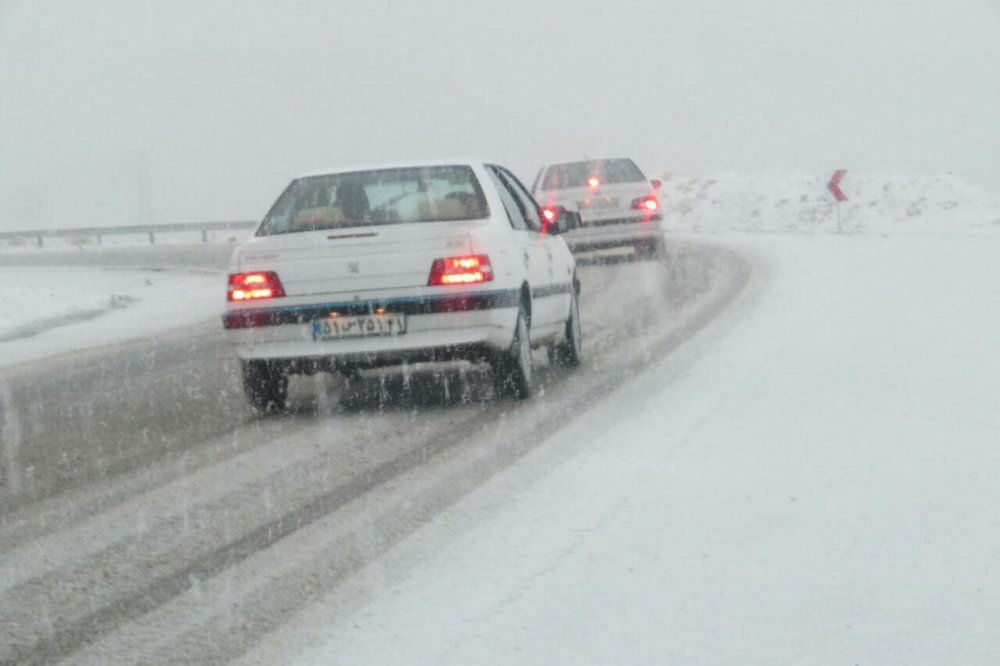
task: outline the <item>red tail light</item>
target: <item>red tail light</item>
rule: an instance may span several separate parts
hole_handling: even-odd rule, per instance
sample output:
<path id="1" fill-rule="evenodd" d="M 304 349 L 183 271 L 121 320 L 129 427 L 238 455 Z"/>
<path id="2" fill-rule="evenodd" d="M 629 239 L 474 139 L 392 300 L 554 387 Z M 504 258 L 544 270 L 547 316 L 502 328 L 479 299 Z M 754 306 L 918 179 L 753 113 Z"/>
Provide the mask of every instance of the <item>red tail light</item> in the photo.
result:
<path id="1" fill-rule="evenodd" d="M 433 262 L 428 282 L 428 286 L 443 285 L 470 284 L 493 281 L 493 270 L 487 255 L 472 255 L 437 259 Z"/>
<path id="2" fill-rule="evenodd" d="M 659 209 L 659 201 L 654 195 L 634 199 L 632 203 L 632 208 L 638 210 L 649 212 L 655 211 Z"/>
<path id="3" fill-rule="evenodd" d="M 230 274 L 227 298 L 230 301 L 241 301 L 273 298 L 286 296 L 283 287 L 276 273 L 270 272 L 263 272 Z"/>
<path id="4" fill-rule="evenodd" d="M 592 191 L 596 191 L 600 187 L 601 183 L 600 179 L 595 176 L 590 176 L 587 181 L 587 187 Z"/>
<path id="5" fill-rule="evenodd" d="M 546 223 L 550 223 L 554 222 L 557 216 L 556 212 L 553 208 L 546 207 L 542 209 L 542 215 Z"/>

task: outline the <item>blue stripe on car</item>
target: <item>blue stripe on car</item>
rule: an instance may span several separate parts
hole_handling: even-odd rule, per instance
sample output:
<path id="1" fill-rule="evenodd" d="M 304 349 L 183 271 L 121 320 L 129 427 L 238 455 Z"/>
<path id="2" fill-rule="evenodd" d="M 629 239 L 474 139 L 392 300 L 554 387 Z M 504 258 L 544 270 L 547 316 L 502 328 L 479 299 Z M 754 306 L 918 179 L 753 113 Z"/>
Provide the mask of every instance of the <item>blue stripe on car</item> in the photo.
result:
<path id="1" fill-rule="evenodd" d="M 372 314 L 378 309 L 383 309 L 387 312 L 412 315 L 492 309 L 518 306 L 520 298 L 520 289 L 503 290 L 382 299 L 375 299 L 294 306 L 262 308 L 226 313 L 223 317 L 224 327 L 228 329 L 305 323 L 328 316 L 331 311 L 342 315 L 355 315 Z"/>
<path id="2" fill-rule="evenodd" d="M 543 298 L 560 294 L 569 293 L 573 292 L 573 285 L 570 281 L 565 283 L 555 283 L 539 287 L 532 288 L 532 298 Z"/>

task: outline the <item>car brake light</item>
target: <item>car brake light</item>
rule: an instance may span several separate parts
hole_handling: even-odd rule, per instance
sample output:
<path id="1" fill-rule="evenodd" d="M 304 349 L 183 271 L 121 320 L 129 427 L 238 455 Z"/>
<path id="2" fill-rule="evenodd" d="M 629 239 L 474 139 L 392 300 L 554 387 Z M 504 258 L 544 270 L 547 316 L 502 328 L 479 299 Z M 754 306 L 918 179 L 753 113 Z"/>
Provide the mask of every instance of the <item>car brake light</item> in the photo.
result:
<path id="1" fill-rule="evenodd" d="M 227 298 L 230 301 L 239 301 L 265 299 L 286 296 L 283 287 L 276 273 L 270 272 L 263 272 L 230 274 Z"/>
<path id="2" fill-rule="evenodd" d="M 632 208 L 637 210 L 650 211 L 656 211 L 659 207 L 659 201 L 654 195 L 634 199 L 632 203 Z"/>
<path id="3" fill-rule="evenodd" d="M 469 284 L 493 281 L 493 271 L 488 255 L 471 255 L 436 259 L 432 265 L 428 282 L 428 286 L 443 285 Z"/>
<path id="4" fill-rule="evenodd" d="M 600 187 L 601 183 L 600 179 L 596 176 L 592 176 L 588 178 L 587 183 L 588 188 L 592 191 L 596 190 Z"/>
<path id="5" fill-rule="evenodd" d="M 554 222 L 557 216 L 556 212 L 554 209 L 546 207 L 542 209 L 542 215 L 544 219 L 548 224 Z"/>

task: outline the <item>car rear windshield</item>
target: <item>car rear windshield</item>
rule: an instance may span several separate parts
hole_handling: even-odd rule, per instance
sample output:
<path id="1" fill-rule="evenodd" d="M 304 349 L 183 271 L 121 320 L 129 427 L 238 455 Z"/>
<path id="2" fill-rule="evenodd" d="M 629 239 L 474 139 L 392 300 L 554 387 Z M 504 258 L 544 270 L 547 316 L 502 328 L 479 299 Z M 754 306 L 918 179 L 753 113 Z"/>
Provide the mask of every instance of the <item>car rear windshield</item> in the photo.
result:
<path id="1" fill-rule="evenodd" d="M 607 184 L 633 182 L 639 182 L 645 180 L 642 173 L 630 159 L 607 159 L 584 161 L 553 165 L 547 168 L 542 184 L 542 189 L 547 190 L 581 187 L 585 187 L 589 178 L 596 176 L 603 183 Z"/>
<path id="2" fill-rule="evenodd" d="M 293 181 L 277 200 L 258 229 L 257 236 L 374 225 L 483 219 L 488 216 L 488 209 L 482 189 L 472 169 L 464 165 L 382 169 L 305 177 Z"/>

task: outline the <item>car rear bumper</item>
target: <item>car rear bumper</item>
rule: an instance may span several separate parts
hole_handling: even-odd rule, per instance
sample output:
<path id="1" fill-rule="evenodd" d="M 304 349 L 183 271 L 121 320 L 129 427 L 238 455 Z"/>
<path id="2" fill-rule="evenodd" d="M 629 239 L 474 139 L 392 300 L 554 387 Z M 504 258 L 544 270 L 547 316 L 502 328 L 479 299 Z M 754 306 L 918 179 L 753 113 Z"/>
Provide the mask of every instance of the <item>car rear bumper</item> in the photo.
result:
<path id="1" fill-rule="evenodd" d="M 662 239 L 662 217 L 656 217 L 649 220 L 626 219 L 622 220 L 605 220 L 586 223 L 581 227 L 566 233 L 563 236 L 571 250 L 578 251 L 582 250 L 607 248 L 630 245 L 638 241 L 654 239 Z"/>
<path id="2" fill-rule="evenodd" d="M 421 314 L 406 314 L 406 332 L 398 335 L 348 338 L 332 340 L 314 340 L 313 323 L 316 317 L 272 325 L 227 328 L 227 336 L 241 360 L 267 359 L 334 367 L 370 367 L 428 360 L 475 359 L 495 350 L 505 350 L 510 346 L 519 309 L 516 304 L 511 306 Z"/>

